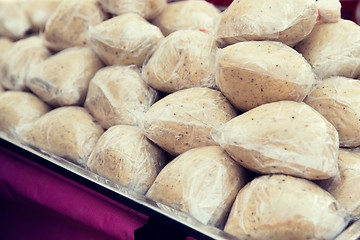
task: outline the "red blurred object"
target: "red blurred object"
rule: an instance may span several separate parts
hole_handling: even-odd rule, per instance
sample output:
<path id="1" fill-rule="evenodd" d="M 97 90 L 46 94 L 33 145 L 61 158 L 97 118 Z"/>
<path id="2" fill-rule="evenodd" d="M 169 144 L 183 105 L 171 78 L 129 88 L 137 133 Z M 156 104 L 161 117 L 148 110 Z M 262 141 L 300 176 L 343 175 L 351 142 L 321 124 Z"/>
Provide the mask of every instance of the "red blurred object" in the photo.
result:
<path id="1" fill-rule="evenodd" d="M 346 19 L 351 20 L 359 24 L 360 22 L 360 0 L 340 0 L 341 4 L 342 4 L 341 15 L 343 19 Z M 206 0 L 211 3 L 212 3 L 217 6 L 222 7 L 230 5 L 232 2 L 232 0 Z"/>

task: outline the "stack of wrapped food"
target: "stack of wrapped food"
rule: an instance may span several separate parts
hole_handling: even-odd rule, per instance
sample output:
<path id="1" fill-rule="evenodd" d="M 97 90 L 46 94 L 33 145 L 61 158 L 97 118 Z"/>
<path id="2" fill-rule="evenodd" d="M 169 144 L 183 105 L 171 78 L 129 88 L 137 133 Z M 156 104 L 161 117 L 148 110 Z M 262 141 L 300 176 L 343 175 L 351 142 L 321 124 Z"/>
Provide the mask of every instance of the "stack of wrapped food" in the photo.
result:
<path id="1" fill-rule="evenodd" d="M 206 1 L 178 1 L 169 3 L 165 0 L 14 0 L 0 2 L 0 130 L 8 137 L 52 155 L 65 159 L 148 198 L 189 215 L 201 223 L 221 229 L 241 239 L 334 239 L 351 222 L 360 218 L 360 141 L 360 27 L 352 21 L 341 19 L 339 0 L 235 0 L 222 12 Z"/>

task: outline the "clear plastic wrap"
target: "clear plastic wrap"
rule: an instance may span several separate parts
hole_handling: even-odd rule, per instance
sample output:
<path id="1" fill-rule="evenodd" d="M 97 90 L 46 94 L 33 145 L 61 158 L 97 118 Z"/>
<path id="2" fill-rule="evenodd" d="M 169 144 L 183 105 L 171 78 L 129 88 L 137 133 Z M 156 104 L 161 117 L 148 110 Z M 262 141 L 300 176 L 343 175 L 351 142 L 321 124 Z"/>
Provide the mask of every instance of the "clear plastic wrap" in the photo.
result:
<path id="1" fill-rule="evenodd" d="M 8 38 L 0 37 L 0 60 L 1 62 L 2 55 L 13 46 L 14 43 L 9 39 Z"/>
<path id="2" fill-rule="evenodd" d="M 55 54 L 36 66 L 29 72 L 26 83 L 27 87 L 44 101 L 54 107 L 72 105 L 82 105 L 85 100 L 89 83 L 92 78 L 95 74 L 103 65 L 96 55 L 91 49 L 84 47 L 72 47 L 74 48 L 69 48 Z"/>
<path id="3" fill-rule="evenodd" d="M 327 23 L 340 21 L 341 15 L 341 4 L 339 0 L 317 0 L 317 2 L 316 2 L 319 13 L 319 21 Z"/>
<path id="4" fill-rule="evenodd" d="M 62 1 L 60 0 L 26 0 L 23 4 L 23 8 L 31 24 L 33 30 L 36 31 L 43 31 L 45 27 L 47 21 L 60 3 Z"/>
<path id="5" fill-rule="evenodd" d="M 139 128 L 132 126 L 118 125 L 110 128 L 101 136 L 89 158 L 88 165 L 91 171 L 112 181 L 118 184 L 129 188 L 139 193 L 144 194 L 148 190 L 158 174 L 167 162 L 165 152 L 145 137 Z"/>
<path id="6" fill-rule="evenodd" d="M 182 89 L 194 87 L 206 87 L 215 88 L 215 57 L 217 48 L 215 38 L 209 34 L 200 31 L 190 30 L 179 30 L 166 37 L 160 44 L 148 61 L 144 64 L 142 73 L 145 81 L 152 87 L 158 90 L 169 93 L 177 91 Z"/>
<path id="7" fill-rule="evenodd" d="M 293 46 L 304 38 L 309 34 L 316 23 L 318 15 L 317 8 L 315 0 L 242 0 L 238 1 L 234 1 L 222 14 L 218 25 L 217 36 L 222 39 L 228 44 L 233 44 L 240 41 L 265 40 L 279 41 L 285 43 L 286 45 Z"/>
<path id="8" fill-rule="evenodd" d="M 263 104 L 283 100 L 290 100 L 300 102 L 306 97 L 314 83 L 317 82 L 317 78 L 312 70 L 310 65 L 298 52 L 284 44 L 279 42 L 265 41 L 249 41 L 231 45 L 217 51 L 216 76 L 216 83 L 220 90 L 229 100 L 234 106 L 243 111 L 249 110 Z"/>
<path id="9" fill-rule="evenodd" d="M 301 177 L 309 179 L 326 179 L 335 176 L 338 172 L 338 153 L 339 143 L 338 134 L 335 128 L 325 118 L 312 108 L 304 103 L 299 103 L 291 101 L 280 101 L 259 106 L 229 121 L 221 128 L 212 134 L 214 139 L 218 143 L 238 162 L 243 166 L 257 172 L 269 174 L 276 173 L 287 174 Z"/>
<path id="10" fill-rule="evenodd" d="M 0 81 L 3 86 L 7 89 L 12 90 L 23 90 L 27 89 L 26 82 L 29 72 L 39 63 L 43 61 L 50 56 L 50 52 L 47 50 L 43 44 L 42 38 L 38 36 L 34 36 L 17 41 L 14 43 L 12 47 L 5 52 L 1 57 L 1 58 L 6 60 L 0 62 Z"/>
<path id="11" fill-rule="evenodd" d="M 97 4 L 96 0 L 62 0 L 59 5 L 47 21 L 45 28 L 44 37 L 46 41 L 46 46 L 54 50 L 62 50 L 66 48 L 78 46 L 82 47 L 87 44 L 87 35 L 89 26 L 93 26 L 98 24 L 105 20 L 107 16 Z"/>
<path id="12" fill-rule="evenodd" d="M 33 122 L 40 118 L 41 116 L 50 111 L 50 107 L 48 106 L 38 98 L 34 95 L 28 92 L 14 91 L 10 91 L 2 92 L 2 94 L 0 90 L 0 131 L 4 132 L 8 136 L 12 139 L 19 141 L 21 141 L 22 135 L 31 127 Z"/>
<path id="13" fill-rule="evenodd" d="M 141 123 L 143 129 L 146 136 L 172 155 L 176 156 L 190 149 L 203 146 L 217 145 L 211 136 L 211 131 L 218 128 L 225 123 L 237 115 L 236 111 L 226 99 L 219 91 L 206 88 L 201 88 L 197 87 L 178 91 L 167 96 L 156 102 L 146 113 Z"/>
<path id="14" fill-rule="evenodd" d="M 11 0 L 13 1 L 6 0 L 2 0 L 0 3 L 0 36 L 9 38 L 13 40 L 17 40 L 23 38 L 27 31 L 31 29 L 31 26 L 29 21 L 22 6 L 24 4 L 23 1 L 17 0 Z"/>
<path id="15" fill-rule="evenodd" d="M 163 10 L 167 3 L 167 0 L 135 0 L 137 1 L 131 0 L 97 0 L 101 5 L 104 10 L 110 13 L 115 15 L 119 15 L 131 12 L 139 15 L 149 20 L 153 19 L 156 16 Z"/>
<path id="16" fill-rule="evenodd" d="M 148 86 L 142 79 L 139 70 L 134 66 L 110 66 L 99 70 L 91 81 L 89 87 L 85 103 L 85 106 L 94 117 L 98 120 L 102 127 L 106 129 L 114 125 L 138 125 L 138 118 L 146 112 L 155 101 L 157 98 L 157 92 Z"/>
<path id="17" fill-rule="evenodd" d="M 332 76 L 342 76 L 352 78 L 356 78 L 360 73 L 360 26 L 351 21 L 341 19 L 335 23 L 317 23 L 310 35 L 305 39 L 296 45 L 296 50 L 299 51 L 312 66 L 315 73 L 322 79 Z"/>
<path id="18" fill-rule="evenodd" d="M 129 13 L 114 17 L 95 26 L 89 28 L 88 37 L 89 35 L 89 44 L 91 47 L 104 62 L 108 65 L 130 65 L 132 64 L 141 66 L 148 55 L 151 54 L 158 44 L 164 37 L 159 28 L 151 24 L 140 16 L 134 13 Z"/>
<path id="19" fill-rule="evenodd" d="M 331 77 L 326 79 L 325 79 L 317 85 L 307 97 L 304 101 L 324 116 L 337 130 L 339 134 L 339 138 L 340 146 L 345 147 L 356 147 L 360 145 L 360 98 L 359 100 L 360 92 L 360 81 L 358 80 L 342 77 Z"/>
<path id="20" fill-rule="evenodd" d="M 164 9 L 152 22 L 155 25 L 159 27 L 164 35 L 166 36 L 175 31 L 184 29 L 199 30 L 207 32 L 215 35 L 216 24 L 220 15 L 220 11 L 212 4 L 208 2 L 201 0 L 193 0 L 191 1 L 181 1 L 169 3 Z"/>
<path id="21" fill-rule="evenodd" d="M 328 191 L 339 201 L 340 205 L 346 209 L 354 221 L 360 219 L 360 149 L 348 149 L 340 148 L 339 153 L 339 168 L 340 174 L 330 179 L 319 181 L 319 185 Z"/>
<path id="22" fill-rule="evenodd" d="M 99 138 L 103 133 L 104 131 L 100 125 L 98 125 L 92 117 L 84 108 L 76 106 L 69 106 L 57 108 L 47 113 L 34 122 L 30 129 L 23 134 L 22 138 L 23 142 L 40 149 L 48 153 L 64 158 L 82 166 L 86 166 L 87 164 L 88 158 L 95 146 Z"/>
<path id="23" fill-rule="evenodd" d="M 146 196 L 158 202 L 187 213 L 202 223 L 214 226 L 218 226 L 222 224 L 240 188 L 246 184 L 247 178 L 245 170 L 240 166 L 219 146 L 208 146 L 189 150 L 176 158 L 166 165 L 164 169 L 158 175 Z"/>
<path id="24" fill-rule="evenodd" d="M 0 85 L 0 93 L 5 91 L 5 90 L 1 84 Z"/>
<path id="25" fill-rule="evenodd" d="M 255 179 L 242 188 L 236 198 L 225 227 L 225 231 L 230 233 L 243 239 L 272 240 L 282 240 L 291 239 L 298 240 L 302 239 L 325 240 L 329 240 L 335 238 L 346 226 L 349 219 L 347 213 L 331 195 L 327 192 L 308 180 L 282 175 L 266 175 Z"/>

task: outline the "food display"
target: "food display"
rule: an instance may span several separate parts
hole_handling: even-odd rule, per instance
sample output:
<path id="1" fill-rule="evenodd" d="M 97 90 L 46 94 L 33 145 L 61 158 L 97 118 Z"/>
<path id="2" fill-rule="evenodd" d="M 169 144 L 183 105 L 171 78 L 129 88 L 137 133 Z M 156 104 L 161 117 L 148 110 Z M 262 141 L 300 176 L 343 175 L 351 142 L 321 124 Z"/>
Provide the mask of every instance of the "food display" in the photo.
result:
<path id="1" fill-rule="evenodd" d="M 349 213 L 353 219 L 360 219 L 360 189 L 359 184 L 360 174 L 360 153 L 359 149 L 352 150 L 341 148 L 339 151 L 339 168 L 340 174 L 330 179 L 324 180 L 318 184 L 330 192 Z"/>
<path id="2" fill-rule="evenodd" d="M 50 56 L 50 53 L 48 49 L 46 49 L 40 36 L 31 36 L 31 37 L 22 39 L 15 42 L 8 50 L 1 54 L 1 58 L 5 60 L 0 61 L 0 81 L 3 86 L 7 89 L 12 90 L 26 90 L 27 88 L 26 84 L 29 73 L 36 65 L 44 60 Z"/>
<path id="3" fill-rule="evenodd" d="M 284 100 L 290 100 L 300 102 L 306 97 L 309 92 L 312 85 L 316 83 L 317 77 L 313 72 L 310 65 L 298 52 L 284 44 L 279 42 L 267 41 L 248 41 L 231 45 L 217 51 L 216 80 L 216 84 L 222 92 L 234 106 L 243 111 L 246 111 L 266 103 L 274 102 Z"/>
<path id="4" fill-rule="evenodd" d="M 97 25 L 89 28 L 88 39 L 89 37 L 89 44 L 105 64 L 110 65 L 136 65 L 141 66 L 146 58 L 155 48 L 160 40 L 164 38 L 159 28 L 149 23 L 142 17 L 134 13 L 127 13 L 112 18 Z"/>
<path id="5" fill-rule="evenodd" d="M 33 122 L 37 120 L 43 115 L 52 109 L 41 100 L 33 94 L 28 92 L 16 91 L 6 91 L 4 92 L 0 92 L 0 130 L 6 133 L 9 137 L 14 138 L 21 141 L 23 135 L 31 126 Z"/>
<path id="6" fill-rule="evenodd" d="M 199 30 L 210 33 L 214 34 L 215 32 L 217 21 L 220 15 L 220 11 L 213 5 L 205 1 L 178 1 L 167 4 L 163 10 L 152 22 L 161 29 L 162 33 L 166 36 L 173 32 L 186 29 L 191 30 Z"/>
<path id="7" fill-rule="evenodd" d="M 290 46 L 293 46 L 303 39 L 309 34 L 316 23 L 318 12 L 315 0 L 265 0 L 235 0 L 223 13 L 217 31 L 218 36 L 224 40 L 228 44 L 233 44 L 241 41 L 264 40 L 269 40 L 282 42 Z"/>
<path id="8" fill-rule="evenodd" d="M 144 194 L 151 186 L 159 172 L 167 164 L 167 156 L 163 150 L 158 147 L 143 135 L 140 128 L 134 126 L 122 125 L 117 125 L 108 129 L 100 138 L 90 156 L 87 165 L 92 171 L 119 184 L 130 188 L 137 192 Z"/>
<path id="9" fill-rule="evenodd" d="M 207 146 L 193 149 L 186 152 L 171 161 L 160 173 L 146 195 L 150 198 L 159 202 L 188 213 L 201 222 L 207 224 L 214 226 L 219 226 L 224 220 L 236 195 L 247 180 L 246 171 L 241 167 L 219 146 Z"/>
<path id="10" fill-rule="evenodd" d="M 88 40 L 87 37 L 89 26 L 93 26 L 99 24 L 107 18 L 107 14 L 102 11 L 95 0 L 80 0 L 76 1 L 72 0 L 62 0 L 48 20 L 45 27 L 44 38 L 46 41 L 46 46 L 51 49 L 59 51 L 66 48 L 78 46 L 81 47 L 86 46 Z"/>
<path id="11" fill-rule="evenodd" d="M 327 192 L 315 184 L 307 180 L 284 175 L 265 175 L 255 179 L 241 189 L 236 198 L 225 227 L 225 231 L 246 239 L 276 239 L 280 240 L 291 239 L 333 239 L 347 224 L 346 218 L 347 214 L 336 199 Z"/>
<path id="12" fill-rule="evenodd" d="M 31 24 L 25 13 L 24 9 L 22 7 L 23 1 L 0 1 L 0 36 L 8 38 L 14 40 L 18 40 L 25 37 L 27 31 L 31 29 Z"/>
<path id="13" fill-rule="evenodd" d="M 356 79 L 352 79 L 344 77 L 332 77 L 325 79 L 317 85 L 307 97 L 305 102 L 319 112 L 337 129 L 339 136 L 340 146 L 345 147 L 356 147 L 360 145 L 360 100 L 359 96 L 360 92 L 360 81 Z"/>
<path id="14" fill-rule="evenodd" d="M 315 110 L 306 104 L 292 101 L 279 101 L 274 103 L 264 104 L 230 120 L 224 126 L 219 132 L 214 134 L 214 139 L 238 162 L 246 168 L 259 172 L 268 174 L 277 173 L 287 174 L 310 179 L 326 179 L 334 176 L 338 173 L 337 160 L 339 145 L 339 139 L 338 134 L 334 126 Z"/>
<path id="15" fill-rule="evenodd" d="M 135 0 L 137 1 L 131 0 L 97 0 L 97 1 L 105 11 L 115 15 L 119 15 L 131 12 L 139 15 L 149 20 L 153 19 L 155 17 L 163 10 L 167 3 L 167 0 Z"/>
<path id="16" fill-rule="evenodd" d="M 45 28 L 46 23 L 59 4 L 60 4 L 61 0 L 26 0 L 28 1 L 23 1 L 23 2 L 22 6 L 30 22 L 32 29 L 37 32 L 39 31 L 43 31 Z"/>
<path id="17" fill-rule="evenodd" d="M 216 41 L 213 36 L 200 31 L 190 30 L 179 30 L 167 36 L 159 45 L 143 68 L 143 79 L 152 87 L 163 92 L 170 93 L 187 88 L 198 87 L 204 87 L 215 88 L 215 69 L 214 69 L 216 50 Z"/>
<path id="18" fill-rule="evenodd" d="M 360 27 L 352 21 L 340 19 L 339 22 L 322 24 L 321 23 L 317 24 L 307 38 L 302 41 L 296 46 L 296 50 L 300 52 L 311 65 L 318 77 L 322 79 L 332 76 L 342 76 L 350 78 L 356 78 L 360 73 Z"/>
<path id="19" fill-rule="evenodd" d="M 158 95 L 156 91 L 148 86 L 142 79 L 139 70 L 134 66 L 108 66 L 99 70 L 90 82 L 86 100 L 84 105 L 89 111 L 99 122 L 103 128 L 107 129 L 115 125 L 138 125 L 143 115 L 156 100 Z"/>
<path id="20" fill-rule="evenodd" d="M 183 153 L 191 149 L 204 146 L 218 145 L 211 136 L 211 132 L 236 116 L 236 111 L 219 91 L 207 88 L 191 88 L 175 92 L 163 98 L 150 107 L 150 109 L 145 113 L 143 121 L 141 124 L 144 130 L 145 135 L 166 151 L 175 156 Z"/>
<path id="21" fill-rule="evenodd" d="M 103 67 L 102 63 L 91 49 L 84 47 L 72 47 L 53 55 L 37 65 L 29 72 L 27 79 L 27 87 L 44 101 L 54 107 L 73 105 L 81 105 L 84 103 L 87 93 L 89 82 L 98 70 Z"/>
<path id="22" fill-rule="evenodd" d="M 110 197 L 146 214 L 184 226 L 196 238 L 202 234 L 210 238 L 225 240 L 298 239 L 338 240 L 359 217 L 360 196 L 358 190 L 360 131 L 359 121 L 360 85 L 360 25 L 340 17 L 340 1 L 333 0 L 235 0 L 225 9 L 218 9 L 208 1 L 124 0 L 14 0 L 0 2 L 0 138 L 34 153 L 84 180 L 92 182 L 89 186 L 100 193 L 102 188 L 112 190 Z"/>
<path id="23" fill-rule="evenodd" d="M 95 122 L 93 118 L 84 108 L 77 106 L 66 106 L 57 108 L 45 114 L 35 121 L 31 127 L 23 134 L 22 141 L 23 141 L 44 151 L 57 156 L 65 158 L 84 166 L 86 165 L 89 157 L 99 138 L 103 133 L 103 128 Z"/>

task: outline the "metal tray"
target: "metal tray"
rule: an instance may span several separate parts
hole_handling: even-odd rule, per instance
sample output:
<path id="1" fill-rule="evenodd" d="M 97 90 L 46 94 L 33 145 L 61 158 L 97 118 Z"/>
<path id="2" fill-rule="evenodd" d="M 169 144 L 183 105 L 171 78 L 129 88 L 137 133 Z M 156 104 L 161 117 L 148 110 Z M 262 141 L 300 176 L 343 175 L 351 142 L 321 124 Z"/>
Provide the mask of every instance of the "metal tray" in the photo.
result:
<path id="1" fill-rule="evenodd" d="M 35 148 L 24 145 L 5 136 L 0 131 L 0 144 L 8 149 L 27 157 L 49 168 L 86 186 L 110 198 L 135 210 L 148 216 L 156 219 L 163 223 L 179 230 L 185 233 L 189 236 L 200 239 L 239 240 L 240 239 L 219 229 L 214 227 L 202 224 L 195 219 L 181 212 L 147 198 L 143 195 L 134 192 L 94 173 L 65 159 L 47 153 Z M 360 219 L 352 224 L 339 235 L 335 240 L 355 240 L 360 239 Z"/>

